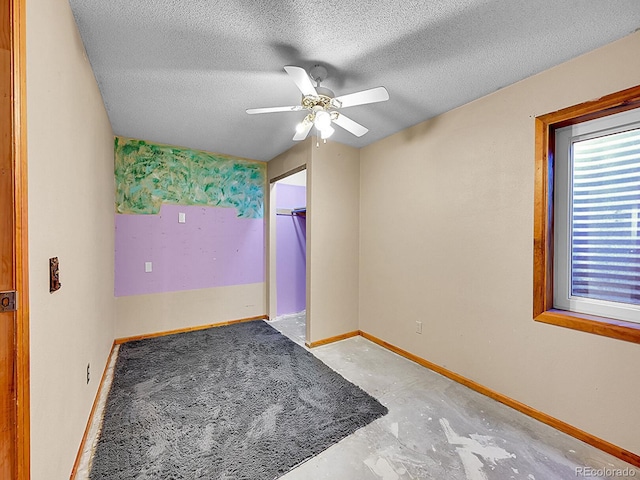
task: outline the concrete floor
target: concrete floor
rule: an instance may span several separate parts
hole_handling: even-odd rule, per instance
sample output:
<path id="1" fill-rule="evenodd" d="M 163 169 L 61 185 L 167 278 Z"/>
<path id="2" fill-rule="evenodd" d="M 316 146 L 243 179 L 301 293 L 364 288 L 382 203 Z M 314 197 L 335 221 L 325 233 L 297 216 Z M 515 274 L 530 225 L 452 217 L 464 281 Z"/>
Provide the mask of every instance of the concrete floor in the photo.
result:
<path id="1" fill-rule="evenodd" d="M 402 479 L 473 480 L 560 480 L 581 478 L 604 479 L 640 479 L 640 470 L 618 459 L 397 355 L 361 337 L 352 338 L 312 349 L 312 353 L 344 377 L 376 398 L 390 410 L 388 414 L 356 432 L 283 476 L 280 480 L 348 480 L 398 480 Z M 268 322 L 297 343 L 304 346 L 305 330 L 305 315 L 288 315 Z"/>

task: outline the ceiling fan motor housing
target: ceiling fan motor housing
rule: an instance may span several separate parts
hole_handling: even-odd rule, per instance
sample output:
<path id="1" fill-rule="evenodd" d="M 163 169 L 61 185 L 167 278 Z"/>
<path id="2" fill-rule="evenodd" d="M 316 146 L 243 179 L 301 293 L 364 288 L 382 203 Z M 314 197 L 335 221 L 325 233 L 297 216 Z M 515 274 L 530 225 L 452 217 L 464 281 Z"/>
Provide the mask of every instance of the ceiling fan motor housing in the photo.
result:
<path id="1" fill-rule="evenodd" d="M 332 98 L 336 97 L 333 91 L 327 88 L 323 87 L 316 87 L 316 92 L 317 90 L 318 95 Z"/>
<path id="2" fill-rule="evenodd" d="M 307 109 L 314 111 L 322 110 L 337 109 L 341 107 L 341 103 L 335 99 L 335 94 L 330 90 L 319 86 L 316 90 L 318 94 L 317 96 L 311 95 L 304 96 L 302 100 L 302 106 Z"/>

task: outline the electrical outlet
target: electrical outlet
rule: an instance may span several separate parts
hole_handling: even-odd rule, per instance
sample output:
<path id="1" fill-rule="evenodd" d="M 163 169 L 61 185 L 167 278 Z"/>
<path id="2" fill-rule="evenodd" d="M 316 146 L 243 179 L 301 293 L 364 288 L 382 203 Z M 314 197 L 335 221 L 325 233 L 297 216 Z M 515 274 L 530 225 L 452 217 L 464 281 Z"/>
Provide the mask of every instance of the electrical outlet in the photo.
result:
<path id="1" fill-rule="evenodd" d="M 420 321 L 416 321 L 416 333 L 421 334 L 422 334 L 422 322 Z"/>
<path id="2" fill-rule="evenodd" d="M 90 363 L 88 363 L 87 366 L 86 379 L 88 385 L 90 381 Z"/>

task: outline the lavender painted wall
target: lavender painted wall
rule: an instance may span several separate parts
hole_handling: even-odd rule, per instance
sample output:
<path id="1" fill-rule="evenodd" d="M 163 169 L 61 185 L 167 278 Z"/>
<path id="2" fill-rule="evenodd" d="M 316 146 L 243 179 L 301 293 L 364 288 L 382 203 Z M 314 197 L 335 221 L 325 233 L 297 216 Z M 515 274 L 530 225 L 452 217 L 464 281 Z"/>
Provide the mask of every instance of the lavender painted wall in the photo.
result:
<path id="1" fill-rule="evenodd" d="M 300 312 L 306 308 L 305 292 L 306 288 L 306 218 L 299 216 L 276 215 L 276 272 L 277 294 L 277 315 Z M 297 208 L 306 206 L 306 187 L 276 183 L 276 208 Z"/>
<path id="2" fill-rule="evenodd" d="M 238 218 L 234 208 L 169 205 L 164 204 L 158 215 L 142 215 L 116 214 L 115 265 L 115 296 L 122 296 L 187 290 L 265 282 L 264 257 L 264 219 Z M 186 213 L 186 223 L 178 223 L 179 213 Z M 152 272 L 145 273 L 145 262 L 152 262 Z"/>

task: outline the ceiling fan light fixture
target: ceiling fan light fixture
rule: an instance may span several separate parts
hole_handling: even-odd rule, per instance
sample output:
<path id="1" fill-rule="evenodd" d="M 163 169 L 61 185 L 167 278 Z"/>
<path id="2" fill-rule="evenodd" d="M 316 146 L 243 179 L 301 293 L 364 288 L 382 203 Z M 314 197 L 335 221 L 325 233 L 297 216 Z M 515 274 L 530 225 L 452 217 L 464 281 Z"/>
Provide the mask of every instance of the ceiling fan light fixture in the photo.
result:
<path id="1" fill-rule="evenodd" d="M 320 130 L 320 135 L 321 139 L 325 140 L 329 138 L 335 131 L 335 129 L 330 126 L 326 126 L 326 127 Z"/>
<path id="2" fill-rule="evenodd" d="M 318 130 L 322 131 L 327 128 L 331 128 L 331 116 L 328 111 L 320 110 L 315 115 L 314 124 Z"/>

